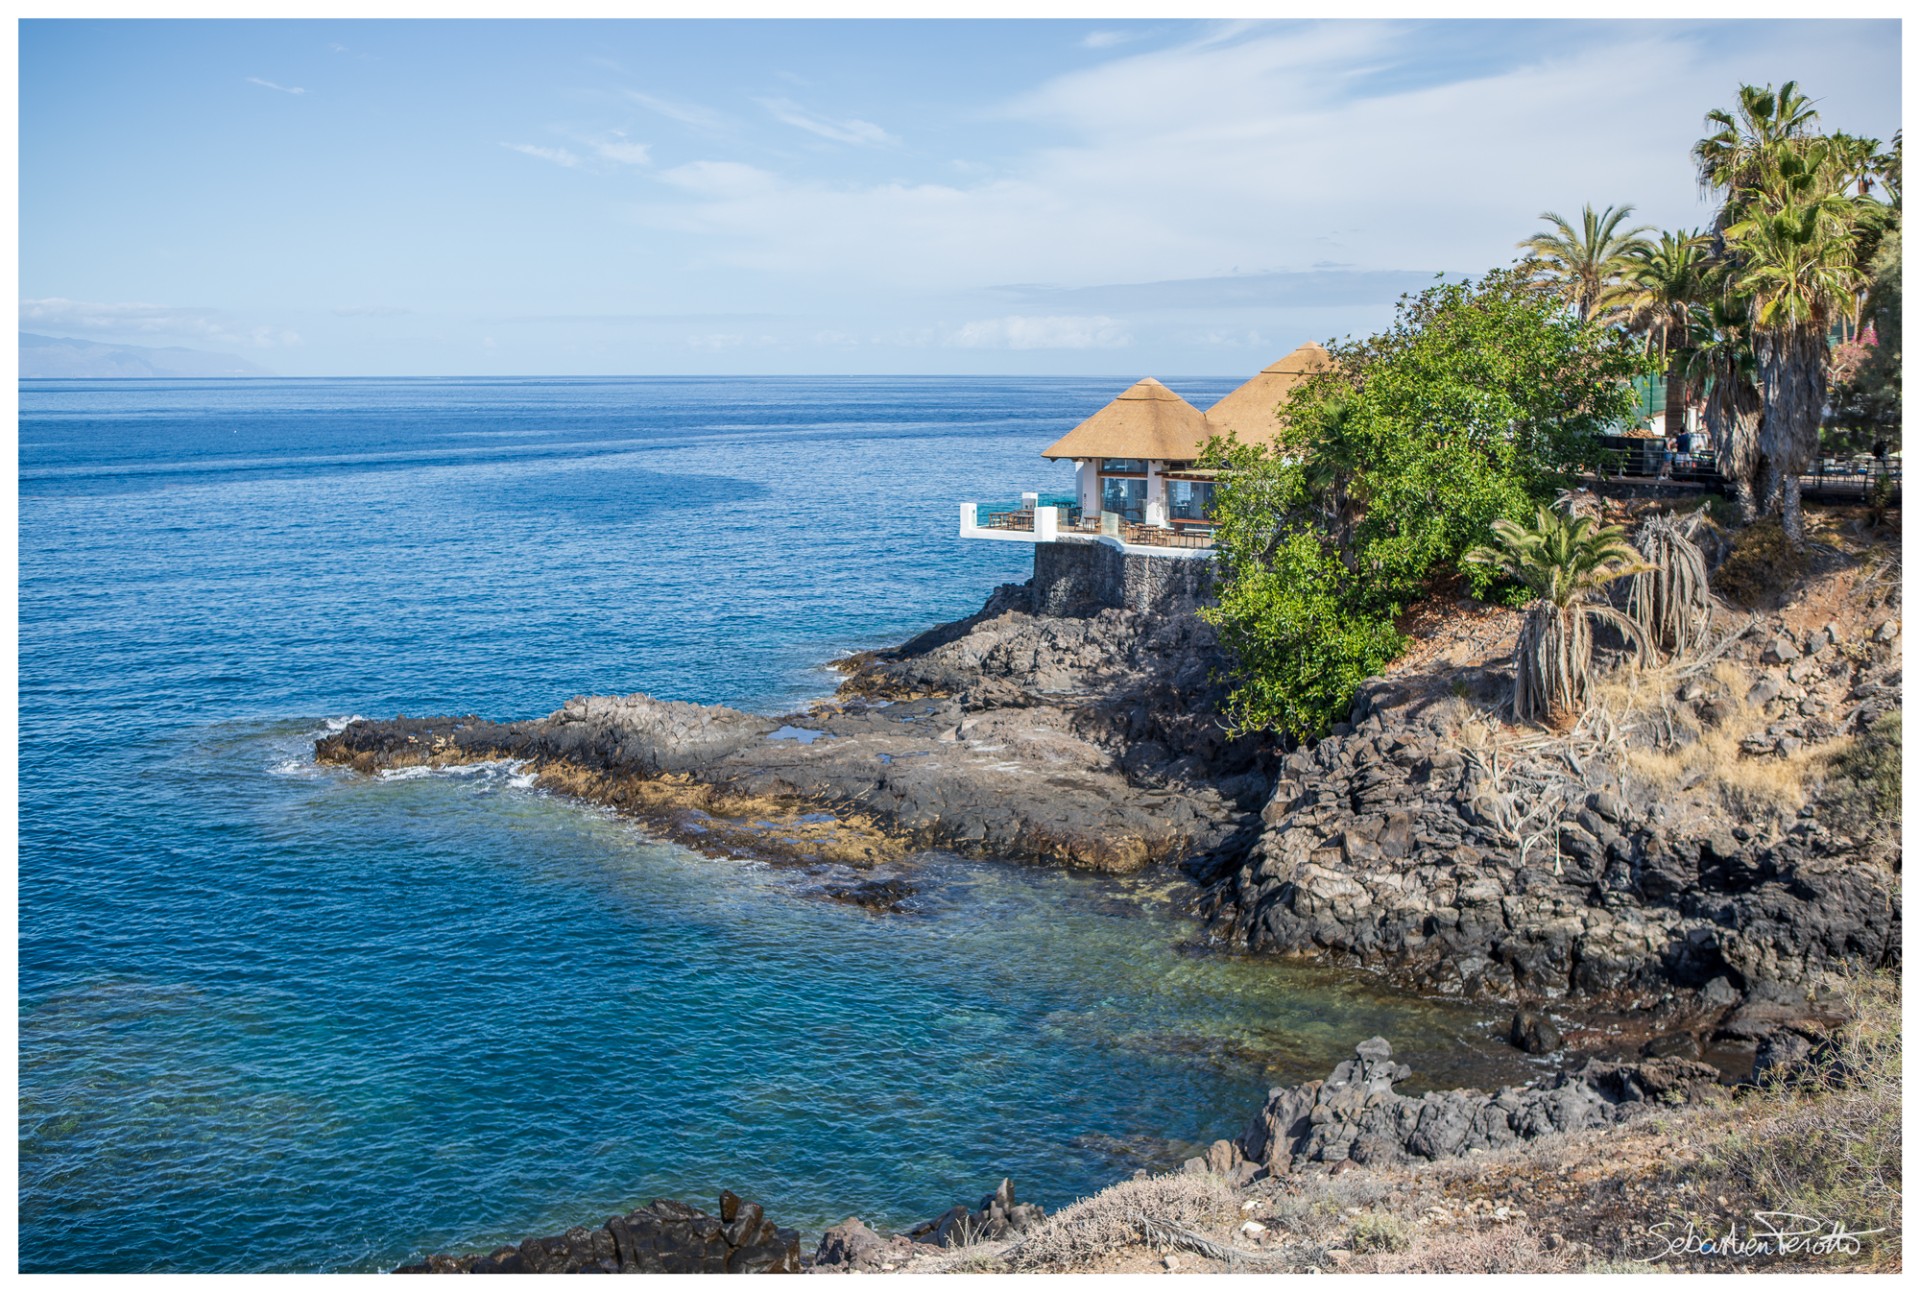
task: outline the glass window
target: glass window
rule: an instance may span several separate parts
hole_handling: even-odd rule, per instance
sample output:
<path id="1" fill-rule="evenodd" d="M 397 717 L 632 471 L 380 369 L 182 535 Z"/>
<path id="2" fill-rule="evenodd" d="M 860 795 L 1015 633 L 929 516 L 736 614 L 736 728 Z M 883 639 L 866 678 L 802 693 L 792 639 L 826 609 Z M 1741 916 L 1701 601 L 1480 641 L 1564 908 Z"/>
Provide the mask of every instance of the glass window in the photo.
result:
<path id="1" fill-rule="evenodd" d="M 1108 474 L 1125 473 L 1145 474 L 1146 468 L 1144 460 L 1130 459 L 1108 458 L 1103 461 L 1102 472 Z"/>
<path id="2" fill-rule="evenodd" d="M 1146 492 L 1146 483 L 1143 479 L 1109 478 L 1103 481 L 1102 507 L 1104 511 L 1117 513 L 1132 523 L 1144 523 L 1144 512 Z"/>
<path id="3" fill-rule="evenodd" d="M 1167 489 L 1170 519 L 1201 520 L 1209 518 L 1212 507 L 1214 486 L 1212 482 L 1168 480 Z"/>

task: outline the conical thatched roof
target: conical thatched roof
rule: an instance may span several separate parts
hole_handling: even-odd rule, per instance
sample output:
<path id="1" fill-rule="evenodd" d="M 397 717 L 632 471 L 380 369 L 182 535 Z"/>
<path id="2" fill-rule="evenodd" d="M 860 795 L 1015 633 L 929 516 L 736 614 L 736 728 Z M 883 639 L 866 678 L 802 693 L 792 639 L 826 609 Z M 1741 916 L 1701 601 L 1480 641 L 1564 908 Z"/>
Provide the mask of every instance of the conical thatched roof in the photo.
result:
<path id="1" fill-rule="evenodd" d="M 1111 457 L 1168 460 L 1189 460 L 1198 456 L 1203 445 L 1218 432 L 1207 416 L 1158 381 L 1147 377 L 1134 385 L 1046 450 L 1042 456 L 1050 459 Z"/>
<path id="2" fill-rule="evenodd" d="M 1208 410 L 1207 418 L 1220 428 L 1220 434 L 1232 429 L 1242 443 L 1268 443 L 1278 437 L 1281 427 L 1275 413 L 1308 374 L 1331 366 L 1331 357 L 1321 345 L 1309 342 L 1269 366 L 1250 380 L 1225 396 Z"/>

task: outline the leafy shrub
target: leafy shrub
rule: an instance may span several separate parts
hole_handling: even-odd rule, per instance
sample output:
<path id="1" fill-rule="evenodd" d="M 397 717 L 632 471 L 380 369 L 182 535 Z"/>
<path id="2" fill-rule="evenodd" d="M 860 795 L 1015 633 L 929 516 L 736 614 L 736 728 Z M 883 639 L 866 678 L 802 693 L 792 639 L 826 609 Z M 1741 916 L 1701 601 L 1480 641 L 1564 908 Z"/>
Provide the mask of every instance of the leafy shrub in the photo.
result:
<path id="1" fill-rule="evenodd" d="M 1470 283 L 1439 284 L 1400 302 L 1393 326 L 1381 335 L 1330 347 L 1334 365 L 1304 381 L 1281 411 L 1285 444 L 1250 446 L 1231 441 L 1211 446 L 1207 460 L 1223 469 L 1215 497 L 1220 601 L 1206 612 L 1237 664 L 1229 715 L 1237 731 L 1273 728 L 1302 738 L 1319 735 L 1344 712 L 1358 683 L 1383 668 L 1404 646 L 1394 622 L 1435 578 L 1462 573 L 1476 596 L 1486 596 L 1501 579 L 1497 569 L 1460 566 L 1461 553 L 1485 538 L 1494 519 L 1526 517 L 1598 453 L 1598 434 L 1627 415 L 1633 402 L 1629 379 L 1653 363 L 1620 333 L 1584 322 L 1519 272 L 1506 270 Z"/>

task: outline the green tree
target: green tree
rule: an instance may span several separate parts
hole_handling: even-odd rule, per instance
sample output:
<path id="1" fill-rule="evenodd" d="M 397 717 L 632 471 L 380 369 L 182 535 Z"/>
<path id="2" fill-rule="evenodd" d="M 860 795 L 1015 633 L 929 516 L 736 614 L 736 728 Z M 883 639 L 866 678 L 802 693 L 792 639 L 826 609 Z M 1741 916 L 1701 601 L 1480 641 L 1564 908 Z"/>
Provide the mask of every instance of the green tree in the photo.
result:
<path id="1" fill-rule="evenodd" d="M 1593 317 L 1627 270 L 1632 254 L 1647 245 L 1644 235 L 1652 231 L 1651 226 L 1639 226 L 1623 231 L 1619 227 L 1635 209 L 1630 205 L 1595 212 L 1591 205 L 1586 205 L 1578 229 L 1551 210 L 1538 216 L 1551 227 L 1516 245 L 1528 253 L 1524 266 L 1543 282 L 1553 285 L 1583 322 Z"/>
<path id="2" fill-rule="evenodd" d="M 1434 576 L 1463 571 L 1477 592 L 1490 591 L 1498 572 L 1459 561 L 1496 518 L 1524 516 L 1597 456 L 1598 436 L 1632 411 L 1631 378 L 1653 364 L 1624 333 L 1581 320 L 1523 270 L 1501 270 L 1472 283 L 1441 284 L 1400 302 L 1392 328 L 1364 340 L 1330 345 L 1334 366 L 1303 383 L 1280 412 L 1290 427 L 1284 447 L 1215 444 L 1210 457 L 1223 471 L 1215 498 L 1218 604 L 1206 612 L 1237 662 L 1231 716 L 1238 730 L 1273 728 L 1301 737 L 1319 734 L 1345 709 L 1358 682 L 1380 670 L 1403 646 L 1394 621 Z"/>
<path id="3" fill-rule="evenodd" d="M 1494 544 L 1477 546 L 1464 554 L 1466 563 L 1498 570 L 1532 593 L 1516 644 L 1513 708 L 1517 720 L 1557 724 L 1584 712 L 1592 682 L 1592 621 L 1610 622 L 1644 653 L 1645 641 L 1638 623 L 1602 600 L 1601 590 L 1613 581 L 1648 568 L 1618 527 L 1602 527 L 1591 517 L 1573 515 L 1542 505 L 1526 526 L 1502 517 L 1491 523 Z"/>
<path id="4" fill-rule="evenodd" d="M 1870 282 L 1860 332 L 1853 344 L 1860 352 L 1857 361 L 1831 394 L 1833 413 L 1824 439 L 1835 448 L 1851 452 L 1870 450 L 1882 455 L 1901 448 L 1901 409 L 1902 303 L 1900 218 L 1896 210 L 1868 268 Z"/>
<path id="5" fill-rule="evenodd" d="M 1610 295 L 1615 317 L 1630 330 L 1643 336 L 1649 349 L 1659 354 L 1665 367 L 1665 427 L 1670 436 L 1685 431 L 1689 391 L 1688 360 L 1693 309 L 1709 295 L 1710 263 L 1707 238 L 1696 230 L 1661 233 L 1658 243 L 1641 245 L 1630 252 L 1622 281 Z"/>
<path id="6" fill-rule="evenodd" d="M 1800 93 L 1796 81 L 1787 81 L 1779 88 L 1742 85 L 1736 93 L 1736 107 L 1731 111 L 1714 109 L 1705 116 L 1710 133 L 1697 142 L 1692 151 L 1701 192 L 1723 198 L 1716 220 L 1716 232 L 1732 224 L 1749 193 L 1761 186 L 1777 167 L 1780 157 L 1800 140 L 1810 136 L 1818 119 L 1810 98 Z"/>
<path id="7" fill-rule="evenodd" d="M 1810 147 L 1805 153 L 1782 156 L 1779 174 L 1763 184 L 1726 235 L 1739 265 L 1733 287 L 1751 300 L 1753 345 L 1763 409 L 1759 432 L 1760 446 L 1778 477 L 1782 526 L 1795 549 L 1805 544 L 1799 480 L 1818 450 L 1820 426 L 1826 409 L 1830 332 L 1838 320 L 1854 316 L 1864 279 L 1855 266 L 1853 199 L 1833 190 L 1821 147 Z"/>

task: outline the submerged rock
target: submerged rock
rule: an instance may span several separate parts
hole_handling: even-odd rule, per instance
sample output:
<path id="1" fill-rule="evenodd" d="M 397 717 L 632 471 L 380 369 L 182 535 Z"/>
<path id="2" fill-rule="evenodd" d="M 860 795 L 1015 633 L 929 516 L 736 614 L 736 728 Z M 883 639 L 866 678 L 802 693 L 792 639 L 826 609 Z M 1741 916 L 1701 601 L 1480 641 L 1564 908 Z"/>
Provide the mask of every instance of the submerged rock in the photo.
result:
<path id="1" fill-rule="evenodd" d="M 716 1217 L 684 1203 L 659 1199 L 626 1215 L 613 1217 L 596 1231 L 577 1226 L 556 1237 L 535 1238 L 485 1254 L 461 1256 L 433 1255 L 421 1263 L 399 1267 L 396 1273 L 801 1273 L 802 1269 L 797 1231 L 780 1228 L 765 1219 L 761 1208 L 727 1191 L 720 1196 L 720 1214 Z"/>

